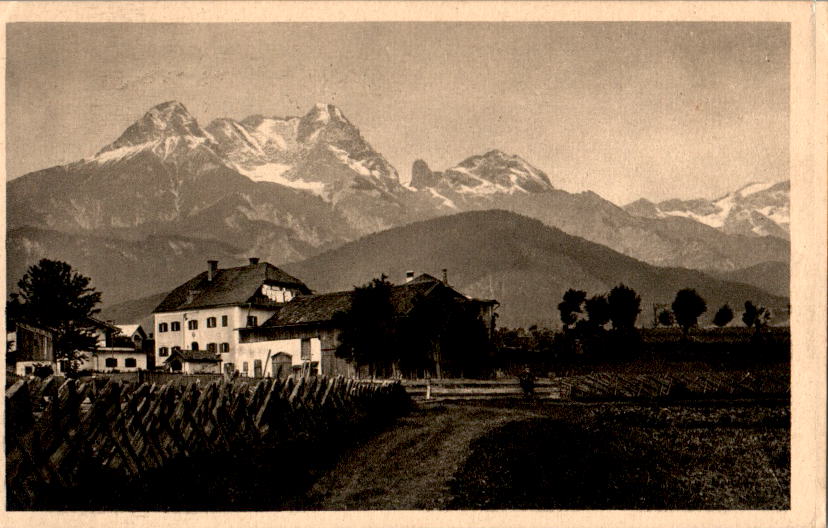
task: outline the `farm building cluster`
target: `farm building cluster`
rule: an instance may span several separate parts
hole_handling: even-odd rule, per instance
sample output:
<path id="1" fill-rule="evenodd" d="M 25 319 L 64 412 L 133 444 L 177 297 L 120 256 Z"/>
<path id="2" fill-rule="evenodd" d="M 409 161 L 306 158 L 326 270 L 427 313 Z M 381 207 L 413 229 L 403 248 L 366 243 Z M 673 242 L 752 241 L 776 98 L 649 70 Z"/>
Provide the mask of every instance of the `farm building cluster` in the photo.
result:
<path id="1" fill-rule="evenodd" d="M 252 257 L 247 265 L 220 269 L 218 261 L 209 260 L 206 270 L 172 290 L 155 309 L 143 325 L 121 325 L 95 320 L 90 322 L 99 338 L 97 349 L 88 352 L 78 369 L 96 372 L 155 370 L 186 374 L 222 374 L 232 377 L 286 377 L 296 375 L 340 375 L 352 377 L 360 374 L 358 366 L 336 354 L 343 328 L 335 315 L 350 310 L 354 291 L 316 294 L 303 282 L 271 264 Z M 404 283 L 391 287 L 391 301 L 396 317 L 405 318 L 425 299 L 439 303 L 445 313 L 471 307 L 491 339 L 494 331 L 496 301 L 471 298 L 450 287 L 444 273 L 442 280 L 427 274 L 408 272 Z M 30 375 L 37 365 L 48 364 L 58 373 L 66 370 L 55 358 L 52 332 L 20 322 L 8 337 L 14 346 L 18 375 Z"/>

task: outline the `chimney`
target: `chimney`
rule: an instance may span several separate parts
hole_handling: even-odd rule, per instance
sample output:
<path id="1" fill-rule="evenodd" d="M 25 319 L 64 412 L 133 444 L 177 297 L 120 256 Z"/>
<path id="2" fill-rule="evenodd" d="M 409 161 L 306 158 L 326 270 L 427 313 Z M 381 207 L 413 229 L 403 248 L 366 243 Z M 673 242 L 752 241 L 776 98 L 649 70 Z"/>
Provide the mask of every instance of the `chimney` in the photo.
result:
<path id="1" fill-rule="evenodd" d="M 406 275 L 405 282 L 407 283 L 411 282 L 414 278 L 414 271 L 410 270 L 408 270 L 407 272 L 406 270 Z"/>
<path id="2" fill-rule="evenodd" d="M 252 265 L 257 265 L 259 262 L 259 258 L 257 257 L 249 257 L 249 264 Z"/>
<path id="3" fill-rule="evenodd" d="M 444 268 L 442 270 L 442 282 L 446 285 L 448 285 L 448 275 L 447 270 L 448 269 Z"/>
<path id="4" fill-rule="evenodd" d="M 208 275 L 207 277 L 210 282 L 214 279 L 217 274 L 218 268 L 218 260 L 208 260 Z"/>

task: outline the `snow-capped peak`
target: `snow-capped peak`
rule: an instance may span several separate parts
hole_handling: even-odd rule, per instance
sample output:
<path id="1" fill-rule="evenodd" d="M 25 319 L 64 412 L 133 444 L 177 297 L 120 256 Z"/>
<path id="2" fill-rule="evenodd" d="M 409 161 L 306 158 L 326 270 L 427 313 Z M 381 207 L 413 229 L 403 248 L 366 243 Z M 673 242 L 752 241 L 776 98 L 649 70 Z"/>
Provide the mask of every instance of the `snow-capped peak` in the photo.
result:
<path id="1" fill-rule="evenodd" d="M 534 167 L 519 156 L 507 154 L 499 150 L 493 149 L 482 155 L 469 157 L 456 166 L 447 170 L 445 174 L 455 185 L 457 192 L 480 194 L 488 194 L 501 193 L 513 194 L 517 192 L 530 193 L 544 192 L 553 188 L 546 174 L 542 171 Z"/>
<path id="2" fill-rule="evenodd" d="M 318 125 L 325 125 L 333 121 L 338 122 L 349 123 L 339 108 L 332 104 L 317 102 L 303 118 L 304 121 L 312 122 Z"/>
<path id="3" fill-rule="evenodd" d="M 168 101 L 155 106 L 149 110 L 137 121 L 130 126 L 117 140 L 100 150 L 96 156 L 112 151 L 165 140 L 171 137 L 191 137 L 191 142 L 199 143 L 209 139 L 197 122 L 182 104 L 176 101 Z"/>

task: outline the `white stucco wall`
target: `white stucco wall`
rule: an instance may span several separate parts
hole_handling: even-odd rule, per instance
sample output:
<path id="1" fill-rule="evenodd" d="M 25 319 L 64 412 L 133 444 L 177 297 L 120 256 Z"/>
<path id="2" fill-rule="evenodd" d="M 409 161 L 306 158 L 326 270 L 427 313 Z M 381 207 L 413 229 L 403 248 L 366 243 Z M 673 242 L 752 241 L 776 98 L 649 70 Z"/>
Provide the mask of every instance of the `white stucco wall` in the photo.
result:
<path id="1" fill-rule="evenodd" d="M 54 374 L 59 372 L 57 362 L 39 361 L 18 361 L 15 365 L 15 373 L 20 376 L 26 376 L 32 374 L 36 365 L 49 365 L 52 367 Z M 31 372 L 27 373 L 26 370 L 28 366 L 31 370 Z"/>
<path id="2" fill-rule="evenodd" d="M 96 365 L 92 368 L 99 372 L 109 372 L 115 370 L 122 372 L 132 372 L 140 369 L 145 370 L 147 367 L 147 357 L 143 352 L 132 349 L 99 349 L 94 355 L 93 361 Z M 106 358 L 114 358 L 117 362 L 117 366 L 113 367 L 106 367 Z M 125 367 L 126 358 L 131 358 L 136 360 L 136 367 Z"/>
<path id="3" fill-rule="evenodd" d="M 208 343 L 216 343 L 218 353 L 221 343 L 229 343 L 229 352 L 220 354 L 223 362 L 236 362 L 236 356 L 238 349 L 238 329 L 246 326 L 248 316 L 256 316 L 258 326 L 265 322 L 276 311 L 272 309 L 253 308 L 233 306 L 154 314 L 155 349 L 156 365 L 161 366 L 169 356 L 160 356 L 159 352 L 160 348 L 165 347 L 171 352 L 172 348 L 177 346 L 184 350 L 190 350 L 192 342 L 197 342 L 200 350 L 207 350 Z M 214 328 L 207 328 L 207 319 L 211 317 L 215 317 L 218 325 Z M 189 320 L 198 320 L 198 330 L 187 329 Z M 173 322 L 178 322 L 181 326 L 181 331 L 173 331 L 169 330 Z M 169 329 L 165 332 L 159 332 L 160 323 L 166 323 Z M 228 325 L 223 327 L 221 323 L 222 316 L 228 316 Z"/>
<path id="4" fill-rule="evenodd" d="M 239 345 L 234 368 L 244 375 L 243 367 L 244 361 L 248 362 L 248 376 L 253 376 L 254 370 L 254 362 L 257 358 L 263 362 L 263 376 L 272 375 L 272 359 L 275 354 L 282 352 L 291 355 L 292 366 L 301 365 L 301 339 L 288 339 L 284 340 L 266 341 L 251 343 L 243 343 Z M 310 338 L 311 362 L 317 362 L 317 375 L 321 371 L 321 342 L 319 338 Z"/>

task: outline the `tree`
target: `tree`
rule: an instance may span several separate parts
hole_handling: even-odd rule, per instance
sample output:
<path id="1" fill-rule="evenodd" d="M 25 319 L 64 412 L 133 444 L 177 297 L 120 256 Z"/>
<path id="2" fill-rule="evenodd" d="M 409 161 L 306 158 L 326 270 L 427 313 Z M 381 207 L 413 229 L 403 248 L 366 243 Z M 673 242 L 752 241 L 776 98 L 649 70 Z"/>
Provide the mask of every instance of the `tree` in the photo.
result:
<path id="1" fill-rule="evenodd" d="M 713 324 L 720 328 L 725 326 L 733 320 L 734 314 L 732 310 L 727 303 L 717 310 L 714 316 L 713 320 Z"/>
<path id="2" fill-rule="evenodd" d="M 764 307 L 755 305 L 750 301 L 745 301 L 745 310 L 742 316 L 742 319 L 747 328 L 754 327 L 756 335 L 758 335 L 762 329 L 768 325 L 772 316 L 771 311 Z"/>
<path id="3" fill-rule="evenodd" d="M 90 319 L 100 311 L 96 307 L 100 302 L 102 295 L 90 286 L 90 279 L 72 270 L 71 266 L 65 262 L 43 259 L 37 264 L 29 267 L 26 273 L 18 283 L 19 294 L 12 294 L 7 309 L 14 310 L 17 317 L 54 332 L 54 347 L 56 360 L 64 362 L 65 372 L 70 374 L 76 372 L 80 362 L 85 358 L 83 351 L 94 351 L 97 346 L 97 337 L 93 328 L 90 324 Z"/>
<path id="4" fill-rule="evenodd" d="M 564 325 L 564 328 L 568 328 L 577 321 L 577 314 L 582 312 L 582 305 L 586 297 L 586 292 L 572 289 L 568 289 L 563 296 L 563 301 L 557 305 L 560 312 L 560 318 Z"/>
<path id="5" fill-rule="evenodd" d="M 675 322 L 675 319 L 672 311 L 665 309 L 658 313 L 658 323 L 665 327 L 672 327 Z"/>
<path id="6" fill-rule="evenodd" d="M 586 311 L 589 323 L 596 329 L 603 329 L 610 319 L 610 310 L 609 303 L 605 295 L 595 295 L 585 301 L 585 311 Z"/>
<path id="7" fill-rule="evenodd" d="M 609 314 L 613 329 L 621 331 L 628 331 L 634 329 L 636 320 L 641 310 L 640 307 L 641 299 L 633 289 L 628 287 L 623 284 L 620 284 L 611 290 L 608 296 Z"/>
<path id="8" fill-rule="evenodd" d="M 686 288 L 678 291 L 674 300 L 671 306 L 677 322 L 682 329 L 685 339 L 689 334 L 689 330 L 697 325 L 699 316 L 706 312 L 707 308 L 706 302 L 694 289 Z"/>
<path id="9" fill-rule="evenodd" d="M 391 289 L 393 285 L 387 280 L 387 276 L 383 274 L 379 279 L 376 278 L 363 286 L 354 288 L 351 305 L 348 310 L 339 312 L 334 315 L 334 321 L 342 330 L 336 356 L 351 361 L 358 367 L 367 365 L 372 376 L 379 363 L 386 363 L 397 359 L 392 354 L 396 353 L 395 340 L 396 335 L 395 318 L 395 310 L 391 300 Z"/>

